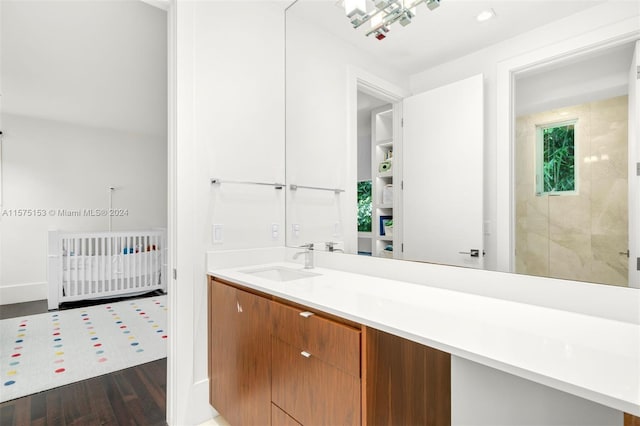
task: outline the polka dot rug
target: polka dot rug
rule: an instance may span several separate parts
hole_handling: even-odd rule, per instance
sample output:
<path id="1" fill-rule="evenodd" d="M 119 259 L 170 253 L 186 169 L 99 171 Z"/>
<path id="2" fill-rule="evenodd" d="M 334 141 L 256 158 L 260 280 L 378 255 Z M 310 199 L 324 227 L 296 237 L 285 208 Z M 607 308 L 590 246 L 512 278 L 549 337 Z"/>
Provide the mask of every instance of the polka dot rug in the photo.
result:
<path id="1" fill-rule="evenodd" d="M 0 320 L 0 402 L 6 401 L 166 357 L 167 348 L 167 300 L 166 295 L 145 298 L 81 308 L 50 312 L 42 314 Z"/>

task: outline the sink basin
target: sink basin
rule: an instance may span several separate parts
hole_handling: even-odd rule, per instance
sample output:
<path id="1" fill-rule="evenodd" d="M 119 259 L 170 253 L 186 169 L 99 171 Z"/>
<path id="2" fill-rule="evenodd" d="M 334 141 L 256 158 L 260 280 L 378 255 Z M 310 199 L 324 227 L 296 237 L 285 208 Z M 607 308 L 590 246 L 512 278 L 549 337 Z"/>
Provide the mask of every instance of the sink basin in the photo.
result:
<path id="1" fill-rule="evenodd" d="M 280 281 L 280 282 L 296 280 L 310 277 L 319 276 L 320 274 L 298 269 L 286 268 L 288 267 L 273 266 L 275 267 L 270 267 L 238 271 L 240 272 L 253 275 L 262 278 L 274 281 Z"/>

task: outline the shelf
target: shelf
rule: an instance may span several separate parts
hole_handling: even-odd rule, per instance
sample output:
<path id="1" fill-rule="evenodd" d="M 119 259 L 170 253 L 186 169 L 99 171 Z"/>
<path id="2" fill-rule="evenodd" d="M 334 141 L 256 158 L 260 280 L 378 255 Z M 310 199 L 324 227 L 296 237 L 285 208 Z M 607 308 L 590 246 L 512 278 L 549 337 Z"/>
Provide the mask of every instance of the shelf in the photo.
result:
<path id="1" fill-rule="evenodd" d="M 393 204 L 379 204 L 375 206 L 377 207 L 375 208 L 384 209 L 389 209 L 393 208 Z"/>
<path id="2" fill-rule="evenodd" d="M 391 171 L 388 172 L 376 174 L 378 175 L 375 177 L 382 179 L 388 178 L 392 178 L 393 176 L 393 172 Z"/>
<path id="3" fill-rule="evenodd" d="M 393 145 L 393 138 L 390 138 L 386 139 L 376 142 L 376 146 L 381 147 L 392 147 Z"/>
<path id="4" fill-rule="evenodd" d="M 372 232 L 358 232 L 358 238 L 373 238 L 373 236 Z"/>

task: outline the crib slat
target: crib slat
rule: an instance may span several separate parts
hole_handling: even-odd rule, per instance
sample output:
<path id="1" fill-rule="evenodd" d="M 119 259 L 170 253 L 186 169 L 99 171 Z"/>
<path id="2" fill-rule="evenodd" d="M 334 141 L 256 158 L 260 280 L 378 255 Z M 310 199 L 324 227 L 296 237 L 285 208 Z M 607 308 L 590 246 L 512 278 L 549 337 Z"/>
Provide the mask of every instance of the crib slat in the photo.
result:
<path id="1" fill-rule="evenodd" d="M 139 241 L 138 235 L 133 237 L 134 251 L 135 254 L 133 258 L 132 285 L 134 289 L 139 289 L 139 279 L 138 281 L 139 273 L 139 249 L 138 245 Z"/>
<path id="2" fill-rule="evenodd" d="M 80 242 L 81 246 L 81 258 L 80 256 L 81 262 L 81 279 L 79 289 L 79 295 L 84 295 L 88 293 L 86 288 L 87 282 L 87 252 L 88 246 L 86 238 L 81 238 Z"/>
<path id="3" fill-rule="evenodd" d="M 60 271 L 59 276 L 61 281 L 55 281 L 58 286 L 57 290 L 58 296 L 58 305 L 63 299 L 63 290 L 66 280 L 66 276 L 67 268 L 65 263 L 68 263 L 68 252 L 66 248 L 66 241 L 63 237 L 59 239 L 60 248 L 61 262 L 59 262 Z"/>
<path id="4" fill-rule="evenodd" d="M 112 277 L 113 267 L 113 237 L 106 238 L 107 244 L 107 265 L 106 263 L 107 271 L 106 275 L 107 279 L 107 282 L 105 290 L 107 292 L 112 292 L 113 275 Z"/>
<path id="5" fill-rule="evenodd" d="M 128 255 L 126 265 L 126 272 L 125 277 L 126 275 L 125 287 L 127 290 L 130 288 L 131 278 L 131 257 L 130 257 L 132 246 L 132 238 L 130 235 L 128 238 L 127 236 Z"/>
<path id="6" fill-rule="evenodd" d="M 159 279 L 158 281 L 157 273 L 159 265 L 158 264 L 159 256 L 160 252 L 155 251 L 159 249 L 159 245 L 158 236 L 154 236 L 153 238 L 153 242 L 151 246 L 152 250 L 155 245 L 155 249 L 153 253 L 152 262 L 152 272 L 153 270 L 152 279 L 153 279 L 152 283 L 154 286 L 158 284 Z"/>

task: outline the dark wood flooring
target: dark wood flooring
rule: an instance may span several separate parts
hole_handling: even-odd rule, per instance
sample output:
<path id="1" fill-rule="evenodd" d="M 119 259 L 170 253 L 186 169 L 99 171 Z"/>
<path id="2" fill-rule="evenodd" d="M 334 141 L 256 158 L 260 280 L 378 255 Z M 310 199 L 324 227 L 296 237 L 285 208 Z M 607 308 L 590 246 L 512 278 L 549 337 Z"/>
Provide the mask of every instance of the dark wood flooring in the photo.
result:
<path id="1" fill-rule="evenodd" d="M 47 312 L 48 304 L 46 298 L 45 300 L 41 300 L 29 302 L 10 304 L 4 305 L 0 305 L 0 320 L 5 319 L 14 318 L 19 316 L 34 315 L 43 313 Z"/>
<path id="2" fill-rule="evenodd" d="M 167 362 L 166 358 L 101 376 L 9 401 L 0 404 L 0 426 L 70 425 L 86 426 L 99 425 L 142 425 L 147 426 L 166 425 L 166 388 Z M 39 301 L 3 306 L 0 310 L 0 317 L 5 318 L 42 313 L 47 311 L 46 301 Z"/>

